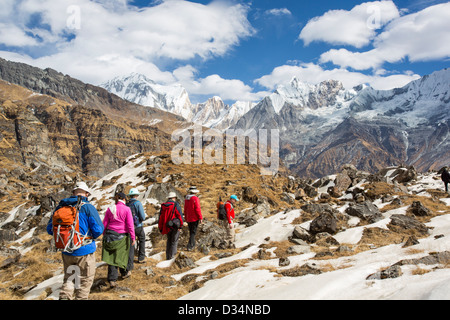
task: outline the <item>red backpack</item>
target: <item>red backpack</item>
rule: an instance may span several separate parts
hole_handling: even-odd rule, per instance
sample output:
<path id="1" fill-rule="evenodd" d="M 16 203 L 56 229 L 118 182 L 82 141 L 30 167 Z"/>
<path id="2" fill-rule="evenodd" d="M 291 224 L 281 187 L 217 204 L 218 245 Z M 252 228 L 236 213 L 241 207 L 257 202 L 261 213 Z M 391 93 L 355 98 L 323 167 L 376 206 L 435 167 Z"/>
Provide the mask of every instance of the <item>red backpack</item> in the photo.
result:
<path id="1" fill-rule="evenodd" d="M 163 235 L 166 234 L 175 228 L 179 229 L 181 226 L 181 222 L 179 218 L 178 219 L 175 213 L 176 207 L 176 206 L 174 202 L 166 202 L 161 205 L 161 209 L 160 214 L 158 226 L 160 231 Z"/>
<path id="2" fill-rule="evenodd" d="M 80 232 L 79 227 L 79 212 L 81 207 L 84 203 L 81 201 L 81 197 L 79 196 L 76 206 L 64 206 L 58 209 L 54 214 L 52 218 L 53 230 L 53 234 L 56 248 L 60 249 L 64 252 L 71 253 L 80 248 L 87 239 L 92 239 L 86 235 L 83 236 Z"/>

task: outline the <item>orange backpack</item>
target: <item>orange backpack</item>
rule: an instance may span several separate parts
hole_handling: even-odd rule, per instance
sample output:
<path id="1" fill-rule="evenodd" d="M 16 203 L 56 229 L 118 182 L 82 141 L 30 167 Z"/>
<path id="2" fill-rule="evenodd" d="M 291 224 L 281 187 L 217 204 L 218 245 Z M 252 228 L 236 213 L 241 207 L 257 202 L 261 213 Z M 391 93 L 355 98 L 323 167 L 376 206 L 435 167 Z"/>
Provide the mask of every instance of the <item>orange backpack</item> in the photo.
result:
<path id="1" fill-rule="evenodd" d="M 82 235 L 79 230 L 79 211 L 83 203 L 80 196 L 75 207 L 69 206 L 64 206 L 58 209 L 54 214 L 52 219 L 54 240 L 55 240 L 55 245 L 57 249 L 60 249 L 65 252 L 71 253 L 81 247 L 86 239 L 91 239 L 86 235 Z"/>

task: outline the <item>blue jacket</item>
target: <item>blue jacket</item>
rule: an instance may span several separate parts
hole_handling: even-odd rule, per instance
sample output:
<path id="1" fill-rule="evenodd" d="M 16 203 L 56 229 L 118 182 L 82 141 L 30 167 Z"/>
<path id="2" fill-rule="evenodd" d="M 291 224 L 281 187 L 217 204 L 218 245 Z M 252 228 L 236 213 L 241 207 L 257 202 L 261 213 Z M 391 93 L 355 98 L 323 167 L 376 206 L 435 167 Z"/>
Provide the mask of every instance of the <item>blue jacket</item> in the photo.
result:
<path id="1" fill-rule="evenodd" d="M 104 227 L 99 215 L 98 212 L 93 205 L 89 203 L 88 198 L 82 197 L 83 204 L 81 207 L 79 217 L 80 229 L 80 233 L 85 234 L 89 229 L 88 235 L 94 239 L 98 238 L 99 236 L 103 234 Z M 63 254 L 74 256 L 82 256 L 90 254 L 96 251 L 96 245 L 94 240 L 90 244 L 83 246 L 72 253 L 68 253 L 64 252 Z M 72 196 L 72 197 L 61 200 L 57 207 L 55 211 L 62 207 L 67 205 L 74 206 L 77 204 L 77 196 Z M 52 221 L 53 213 L 47 225 L 47 230 L 48 234 L 53 235 L 53 226 Z"/>
<path id="2" fill-rule="evenodd" d="M 142 203 L 136 199 L 131 199 L 127 204 L 128 208 L 129 206 L 131 210 L 134 218 L 134 216 L 135 212 L 138 218 L 139 218 L 139 221 L 136 225 L 135 223 L 135 227 L 142 227 L 142 221 L 144 221 L 146 217 Z"/>

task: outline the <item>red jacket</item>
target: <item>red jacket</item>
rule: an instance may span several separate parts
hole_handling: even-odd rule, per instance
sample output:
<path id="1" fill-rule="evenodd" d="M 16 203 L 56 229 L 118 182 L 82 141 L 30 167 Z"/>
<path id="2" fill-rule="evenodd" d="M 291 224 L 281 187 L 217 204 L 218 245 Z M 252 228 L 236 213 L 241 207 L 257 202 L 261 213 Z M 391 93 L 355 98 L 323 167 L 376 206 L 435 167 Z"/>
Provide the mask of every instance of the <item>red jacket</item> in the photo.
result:
<path id="1" fill-rule="evenodd" d="M 167 226 L 167 222 L 173 219 L 174 218 L 178 218 L 180 221 L 180 230 L 183 224 L 183 221 L 181 213 L 181 209 L 180 205 L 176 202 L 172 201 L 169 201 L 161 205 L 160 217 L 159 218 L 158 225 L 160 232 L 164 235 L 170 232 L 172 230 Z"/>
<path id="2" fill-rule="evenodd" d="M 195 195 L 187 195 L 185 199 L 184 213 L 186 222 L 194 222 L 203 219 L 201 211 L 200 203 L 199 198 Z"/>
<path id="3" fill-rule="evenodd" d="M 229 199 L 225 204 L 225 209 L 227 213 L 228 224 L 229 223 L 230 225 L 235 218 L 235 214 L 234 209 L 232 204 Z"/>

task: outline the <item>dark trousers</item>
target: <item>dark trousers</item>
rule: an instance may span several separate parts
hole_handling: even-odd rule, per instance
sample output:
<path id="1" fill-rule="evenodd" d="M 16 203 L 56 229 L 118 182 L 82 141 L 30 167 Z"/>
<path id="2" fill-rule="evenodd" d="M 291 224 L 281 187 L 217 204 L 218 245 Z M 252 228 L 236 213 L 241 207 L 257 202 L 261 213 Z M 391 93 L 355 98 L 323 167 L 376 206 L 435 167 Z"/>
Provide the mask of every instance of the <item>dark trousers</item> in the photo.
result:
<path id="1" fill-rule="evenodd" d="M 448 186 L 449 182 L 444 182 L 445 186 L 445 191 L 448 192 Z"/>
<path id="2" fill-rule="evenodd" d="M 136 228 L 135 229 L 135 234 L 136 238 L 137 250 L 138 261 L 142 261 L 145 260 L 145 235 L 144 228 L 142 227 L 138 227 Z"/>
<path id="3" fill-rule="evenodd" d="M 126 269 L 120 268 L 116 266 L 110 265 L 108 265 L 108 269 L 107 280 L 110 281 L 117 281 L 118 277 L 118 270 L 119 270 L 122 276 L 126 275 L 128 271 L 129 271 L 133 270 L 134 266 L 134 246 L 130 246 L 128 262 L 127 268 Z"/>
<path id="4" fill-rule="evenodd" d="M 187 247 L 188 250 L 191 250 L 195 248 L 195 238 L 197 230 L 199 224 L 199 220 L 198 220 L 194 222 L 188 222 L 188 226 L 190 234 L 189 239 L 189 241 Z"/>
<path id="5" fill-rule="evenodd" d="M 166 255 L 166 259 L 169 260 L 171 259 L 176 256 L 179 237 L 180 232 L 179 229 L 172 229 L 167 235 Z"/>

